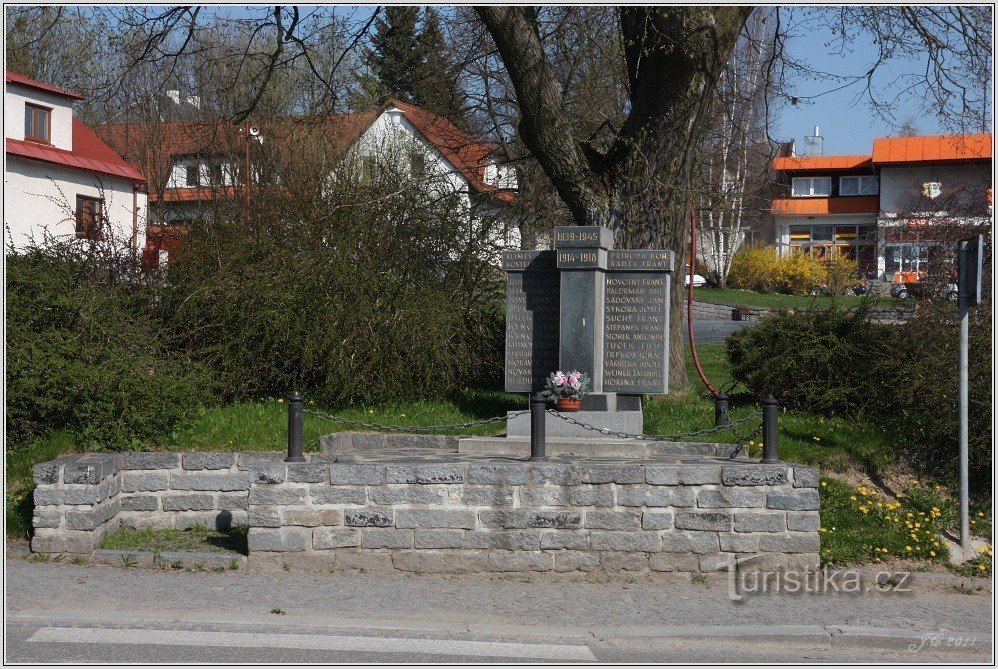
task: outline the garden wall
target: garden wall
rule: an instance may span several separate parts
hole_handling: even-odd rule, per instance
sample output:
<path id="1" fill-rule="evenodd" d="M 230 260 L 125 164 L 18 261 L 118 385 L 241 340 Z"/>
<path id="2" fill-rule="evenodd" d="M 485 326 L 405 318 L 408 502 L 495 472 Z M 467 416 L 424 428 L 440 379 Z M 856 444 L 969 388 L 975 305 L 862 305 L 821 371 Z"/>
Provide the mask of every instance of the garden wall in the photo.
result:
<path id="1" fill-rule="evenodd" d="M 731 559 L 758 556 L 750 566 L 766 570 L 818 565 L 818 474 L 814 469 L 792 465 L 761 465 L 748 461 L 702 460 L 703 464 L 664 463 L 646 460 L 605 462 L 567 461 L 536 463 L 517 461 L 459 460 L 458 456 L 435 455 L 438 461 L 374 462 L 324 462 L 323 455 L 303 464 L 283 464 L 279 455 L 187 454 L 158 453 L 67 457 L 36 467 L 36 533 L 31 545 L 34 551 L 86 553 L 97 547 L 104 533 L 119 526 L 151 527 L 249 523 L 249 565 L 258 568 L 356 569 L 454 573 L 469 572 L 714 571 L 727 568 Z"/>

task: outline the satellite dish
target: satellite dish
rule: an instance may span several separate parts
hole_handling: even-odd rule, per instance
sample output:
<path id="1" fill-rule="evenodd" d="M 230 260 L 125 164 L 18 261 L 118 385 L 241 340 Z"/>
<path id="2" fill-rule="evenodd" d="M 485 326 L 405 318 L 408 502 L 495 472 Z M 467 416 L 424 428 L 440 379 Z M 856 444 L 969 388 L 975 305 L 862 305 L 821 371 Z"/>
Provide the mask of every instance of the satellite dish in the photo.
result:
<path id="1" fill-rule="evenodd" d="M 250 135 L 255 137 L 260 135 L 260 131 L 259 127 L 255 126 L 250 126 L 249 131 Z"/>

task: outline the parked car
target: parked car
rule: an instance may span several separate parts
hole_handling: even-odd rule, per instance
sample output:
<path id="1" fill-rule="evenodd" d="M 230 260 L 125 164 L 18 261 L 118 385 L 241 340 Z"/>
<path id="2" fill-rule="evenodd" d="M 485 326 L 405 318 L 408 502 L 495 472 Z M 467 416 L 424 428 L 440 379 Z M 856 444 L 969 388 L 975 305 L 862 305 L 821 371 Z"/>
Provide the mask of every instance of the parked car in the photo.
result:
<path id="1" fill-rule="evenodd" d="M 935 297 L 955 301 L 958 297 L 958 289 L 955 276 L 951 273 L 939 275 L 930 275 L 923 271 L 906 271 L 895 273 L 892 279 L 891 295 L 898 298 L 905 299 L 909 297 L 922 298 L 928 298 Z"/>
<path id="2" fill-rule="evenodd" d="M 687 271 L 685 277 L 685 285 L 689 286 L 691 278 L 692 278 L 694 288 L 702 287 L 707 284 L 706 278 L 698 274 L 694 274 L 688 266 Z"/>

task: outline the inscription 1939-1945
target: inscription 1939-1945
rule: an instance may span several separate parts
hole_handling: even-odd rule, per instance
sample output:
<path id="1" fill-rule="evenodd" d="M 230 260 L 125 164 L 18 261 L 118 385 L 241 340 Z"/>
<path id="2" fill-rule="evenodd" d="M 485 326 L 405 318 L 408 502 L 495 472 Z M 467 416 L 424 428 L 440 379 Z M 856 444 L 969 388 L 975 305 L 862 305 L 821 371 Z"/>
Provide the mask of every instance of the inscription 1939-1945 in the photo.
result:
<path id="1" fill-rule="evenodd" d="M 509 392 L 531 392 L 542 388 L 546 375 L 559 367 L 559 329 L 560 274 L 555 265 L 554 251 L 522 251 L 504 253 L 503 267 L 507 271 L 505 389 Z"/>

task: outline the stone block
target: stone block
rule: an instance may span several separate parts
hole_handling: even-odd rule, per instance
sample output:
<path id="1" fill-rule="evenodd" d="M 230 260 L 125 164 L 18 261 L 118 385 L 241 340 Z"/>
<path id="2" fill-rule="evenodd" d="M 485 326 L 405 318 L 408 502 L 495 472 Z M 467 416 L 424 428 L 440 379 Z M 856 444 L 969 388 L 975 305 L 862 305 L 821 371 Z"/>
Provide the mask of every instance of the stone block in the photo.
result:
<path id="1" fill-rule="evenodd" d="M 121 476 L 121 490 L 124 492 L 148 492 L 163 491 L 168 489 L 170 485 L 170 474 L 165 472 L 150 472 L 146 473 L 126 473 Z"/>
<path id="2" fill-rule="evenodd" d="M 486 528 L 519 529 L 527 529 L 528 511 L 523 509 L 504 509 L 502 510 L 482 510 L 478 512 L 478 518 L 481 525 Z"/>
<path id="3" fill-rule="evenodd" d="M 617 488 L 617 504 L 621 506 L 674 507 L 693 507 L 695 502 L 694 488 L 683 487 L 657 486 L 647 487 L 649 486 L 622 486 Z"/>
<path id="4" fill-rule="evenodd" d="M 84 511 L 70 510 L 65 512 L 65 527 L 69 530 L 93 531 L 116 516 L 120 507 L 118 500 L 113 500 L 95 506 L 90 510 Z"/>
<path id="5" fill-rule="evenodd" d="M 649 568 L 654 571 L 663 572 L 695 572 L 699 571 L 699 560 L 696 555 L 675 553 L 656 553 L 649 556 Z"/>
<path id="6" fill-rule="evenodd" d="M 183 453 L 182 460 L 182 467 L 186 470 L 212 470 L 229 469 L 235 465 L 235 453 L 196 452 Z"/>
<path id="7" fill-rule="evenodd" d="M 386 465 L 386 481 L 390 483 L 411 484 L 458 484 L 464 482 L 464 464 L 405 464 L 392 464 Z"/>
<path id="8" fill-rule="evenodd" d="M 98 532 L 57 530 L 38 528 L 31 540 L 31 552 L 55 553 L 90 554 L 99 543 Z"/>
<path id="9" fill-rule="evenodd" d="M 567 489 L 559 486 L 529 486 L 519 488 L 519 494 L 521 506 L 528 507 L 567 506 L 569 505 Z"/>
<path id="10" fill-rule="evenodd" d="M 657 511 L 653 512 L 643 512 L 641 515 L 641 525 L 644 530 L 666 530 L 674 528 L 674 514 L 670 511 Z"/>
<path id="11" fill-rule="evenodd" d="M 721 477 L 720 467 L 715 465 L 682 465 L 678 466 L 646 466 L 646 481 L 653 485 L 700 485 L 719 484 Z"/>
<path id="12" fill-rule="evenodd" d="M 284 483 L 287 479 L 287 466 L 282 464 L 266 464 L 255 470 L 255 482 L 259 484 L 265 484 L 270 485 Z"/>
<path id="13" fill-rule="evenodd" d="M 329 526 L 337 526 L 342 524 L 343 518 L 343 512 L 338 509 L 319 509 L 308 507 L 297 507 L 293 506 L 282 508 L 283 525 L 290 526 L 304 526 L 308 527 Z"/>
<path id="14" fill-rule="evenodd" d="M 713 531 L 731 531 L 732 521 L 732 517 L 730 513 L 717 512 L 677 512 L 675 518 L 675 527 L 679 529 Z"/>
<path id="15" fill-rule="evenodd" d="M 772 492 L 767 495 L 767 508 L 771 509 L 782 510 L 807 511 L 819 509 L 819 496 L 817 490 L 803 489 L 790 491 L 780 492 Z"/>
<path id="16" fill-rule="evenodd" d="M 787 529 L 791 531 L 808 532 L 817 532 L 820 528 L 820 515 L 816 512 L 788 512 L 786 516 L 787 522 Z"/>
<path id="17" fill-rule="evenodd" d="M 415 549 L 454 549 L 461 548 L 463 544 L 464 531 L 455 529 L 434 529 L 430 530 L 420 529 L 416 529 L 414 533 L 414 543 Z"/>
<path id="18" fill-rule="evenodd" d="M 278 507 L 266 506 L 254 506 L 249 508 L 248 513 L 248 522 L 251 527 L 282 527 L 282 519 Z"/>
<path id="19" fill-rule="evenodd" d="M 392 510 L 380 510 L 362 509 L 360 510 L 349 510 L 344 512 L 344 524 L 348 526 L 357 527 L 391 527 L 394 523 L 394 516 Z"/>
<path id="20" fill-rule="evenodd" d="M 383 505 L 414 504 L 442 504 L 446 497 L 446 488 L 442 486 L 428 486 L 393 485 L 368 488 L 368 497 L 372 503 Z"/>
<path id="21" fill-rule="evenodd" d="M 697 495 L 697 507 L 702 508 L 748 508 L 765 507 L 765 493 L 760 490 L 744 487 L 727 487 L 718 489 L 704 489 L 699 491 Z"/>
<path id="22" fill-rule="evenodd" d="M 541 552 L 522 552 L 518 550 L 490 550 L 486 556 L 488 567 L 491 571 L 506 572 L 551 571 L 554 564 L 553 556 L 549 553 Z"/>
<path id="23" fill-rule="evenodd" d="M 106 477 L 114 474 L 113 468 L 107 460 L 101 459 L 81 458 L 81 460 L 74 463 L 66 463 L 63 467 L 63 484 L 82 484 L 95 485 L 99 483 Z"/>
<path id="24" fill-rule="evenodd" d="M 180 453 L 156 452 L 126 452 L 121 454 L 121 462 L 120 466 L 122 470 L 165 470 L 180 468 Z"/>
<path id="25" fill-rule="evenodd" d="M 714 532 L 690 531 L 678 531 L 664 532 L 662 536 L 662 551 L 666 552 L 681 553 L 707 554 L 719 552 L 718 534 Z"/>
<path id="26" fill-rule="evenodd" d="M 224 511 L 192 512 L 183 512 L 178 515 L 175 524 L 180 530 L 192 526 L 214 527 L 220 530 L 226 530 L 238 525 L 248 525 L 248 515 L 246 511 L 236 510 L 226 510 Z"/>
<path id="27" fill-rule="evenodd" d="M 50 461 L 34 465 L 33 470 L 33 476 L 36 484 L 54 484 L 59 482 L 59 477 L 60 465 L 56 462 Z"/>
<path id="28" fill-rule="evenodd" d="M 759 534 L 739 533 L 729 534 L 721 533 L 719 536 L 720 551 L 743 553 L 753 553 L 759 550 Z"/>
<path id="29" fill-rule="evenodd" d="M 527 481 L 527 467 L 520 464 L 468 464 L 466 474 L 466 482 L 471 484 L 490 485 L 525 485 Z"/>
<path id="30" fill-rule="evenodd" d="M 98 493 L 97 486 L 89 486 L 84 488 L 60 489 L 43 486 L 39 486 L 34 490 L 33 498 L 36 506 L 59 505 L 59 504 L 78 505 L 95 504 L 98 500 Z"/>
<path id="31" fill-rule="evenodd" d="M 546 550 L 553 550 L 564 549 L 571 550 L 586 551 L 590 549 L 590 541 L 589 532 L 585 531 L 555 530 L 541 533 L 540 548 Z"/>
<path id="32" fill-rule="evenodd" d="M 474 529 L 476 521 L 476 515 L 474 511 L 461 509 L 450 510 L 428 509 L 400 509 L 395 512 L 395 526 L 399 528 L 449 528 Z"/>
<path id="33" fill-rule="evenodd" d="M 385 482 L 383 465 L 365 464 L 333 463 L 328 465 L 330 485 L 379 485 Z"/>
<path id="34" fill-rule="evenodd" d="M 785 514 L 779 513 L 771 513 L 735 512 L 733 516 L 735 532 L 781 532 L 786 530 L 786 525 Z"/>
<path id="35" fill-rule="evenodd" d="M 121 511 L 159 511 L 159 498 L 155 495 L 134 495 L 121 498 Z"/>
<path id="36" fill-rule="evenodd" d="M 638 572 L 647 570 L 649 566 L 649 557 L 646 553 L 636 552 L 626 552 L 606 551 L 599 554 L 599 564 L 602 569 L 609 573 L 615 573 L 625 571 L 631 571 Z"/>
<path id="37" fill-rule="evenodd" d="M 34 509 L 32 524 L 33 528 L 57 528 L 61 526 L 63 513 L 60 511 L 44 507 Z"/>
<path id="38" fill-rule="evenodd" d="M 579 466 L 582 482 L 590 484 L 607 484 L 611 483 L 622 484 L 644 483 L 644 473 L 640 464 L 602 464 L 584 463 Z"/>
<path id="39" fill-rule="evenodd" d="M 568 489 L 569 499 L 570 504 L 574 506 L 614 507 L 614 495 L 612 486 L 608 485 L 581 485 L 579 486 L 573 486 Z"/>
<path id="40" fill-rule="evenodd" d="M 276 529 L 250 527 L 248 533 L 248 546 L 251 554 L 256 551 L 287 552 L 305 551 L 311 546 L 312 534 L 311 529 L 293 527 Z"/>
<path id="41" fill-rule="evenodd" d="M 396 552 L 391 555 L 392 564 L 400 571 L 433 574 L 457 574 L 489 572 L 490 568 L 485 551 L 446 550 L 441 552 L 428 553 L 415 551 L 406 551 Z"/>
<path id="42" fill-rule="evenodd" d="M 760 550 L 769 552 L 792 553 L 816 553 L 819 549 L 819 538 L 817 533 L 802 533 L 798 534 L 768 534 L 760 536 Z"/>
<path id="43" fill-rule="evenodd" d="M 413 530 L 409 529 L 381 528 L 366 528 L 361 531 L 361 546 L 365 549 L 377 549 L 381 548 L 394 549 L 412 549 L 414 545 L 414 537 Z"/>
<path id="44" fill-rule="evenodd" d="M 292 463 L 287 465 L 287 481 L 293 483 L 324 483 L 327 479 L 328 466 L 319 464 L 297 463 Z"/>
<path id="45" fill-rule="evenodd" d="M 734 557 L 730 554 L 715 554 L 713 555 L 707 555 L 699 557 L 699 571 L 703 573 L 707 573 L 725 571 L 731 569 L 734 562 Z"/>
<path id="46" fill-rule="evenodd" d="M 485 485 L 471 486 L 465 485 L 460 488 L 459 502 L 464 505 L 469 506 L 511 506 L 513 502 L 513 489 L 507 486 L 493 485 Z"/>
<path id="47" fill-rule="evenodd" d="M 312 485 L 309 489 L 309 496 L 313 504 L 320 505 L 364 505 L 366 500 L 365 490 L 364 486 L 326 485 Z"/>
<path id="48" fill-rule="evenodd" d="M 117 517 L 117 521 L 121 527 L 136 529 L 165 529 L 174 528 L 177 520 L 173 514 L 165 514 L 157 512 L 121 511 Z"/>
<path id="49" fill-rule="evenodd" d="M 246 510 L 248 507 L 248 493 L 238 492 L 236 493 L 222 494 L 218 494 L 216 498 L 216 508 L 223 510 Z"/>
<path id="50" fill-rule="evenodd" d="M 313 531 L 312 542 L 313 549 L 318 550 L 336 549 L 340 548 L 355 547 L 360 546 L 360 531 L 355 529 L 330 527 L 318 527 Z"/>
<path id="51" fill-rule="evenodd" d="M 590 533 L 590 538 L 592 550 L 599 551 L 612 551 L 629 552 L 633 551 L 646 552 L 659 551 L 661 547 L 661 539 L 656 532 L 635 531 L 631 532 L 623 531 L 603 531 L 595 530 Z"/>
<path id="52" fill-rule="evenodd" d="M 277 452 L 252 452 L 237 454 L 237 468 L 241 471 L 247 471 L 252 472 L 264 467 L 275 465 L 282 466 L 286 454 Z"/>
<path id="53" fill-rule="evenodd" d="M 308 489 L 301 487 L 294 488 L 286 487 L 269 487 L 265 488 L 255 487 L 250 490 L 249 497 L 249 503 L 251 506 L 256 505 L 274 505 L 283 506 L 304 505 L 308 496 Z"/>
<path id="54" fill-rule="evenodd" d="M 492 530 L 490 531 L 478 531 L 465 533 L 465 547 L 473 549 L 501 549 L 515 551 L 535 551 L 540 549 L 540 532 L 536 530 Z"/>
<path id="55" fill-rule="evenodd" d="M 820 474 L 819 470 L 816 468 L 803 467 L 799 466 L 793 466 L 793 476 L 794 480 L 793 485 L 794 488 L 817 488 L 819 484 Z"/>
<path id="56" fill-rule="evenodd" d="M 216 507 L 212 496 L 207 494 L 192 494 L 190 495 L 165 495 L 162 499 L 162 507 L 164 511 L 203 511 L 212 510 Z"/>
<path id="57" fill-rule="evenodd" d="M 528 483 L 536 485 L 551 484 L 558 486 L 576 485 L 580 483 L 580 473 L 569 463 L 534 463 L 526 465 L 528 472 Z"/>
<path id="58" fill-rule="evenodd" d="M 228 492 L 246 490 L 250 490 L 250 477 L 246 474 L 202 474 L 172 474 L 170 478 L 170 489 L 175 490 L 182 490 L 205 491 Z"/>
<path id="59" fill-rule="evenodd" d="M 587 511 L 585 516 L 584 527 L 591 529 L 618 530 L 635 530 L 641 528 L 641 513 L 630 511 L 619 512 L 615 511 Z"/>
<path id="60" fill-rule="evenodd" d="M 788 482 L 788 467 L 783 465 L 765 465 L 748 464 L 727 466 L 722 468 L 722 481 L 724 485 L 738 486 L 783 485 Z"/>
<path id="61" fill-rule="evenodd" d="M 563 573 L 577 571 L 586 572 L 590 572 L 597 568 L 599 561 L 598 555 L 589 552 L 575 551 L 560 551 L 553 554 L 554 562 L 553 568 L 555 572 Z"/>
<path id="62" fill-rule="evenodd" d="M 582 513 L 573 511 L 532 511 L 527 513 L 527 526 L 533 528 L 542 528 L 571 529 L 580 527 L 582 523 Z"/>

